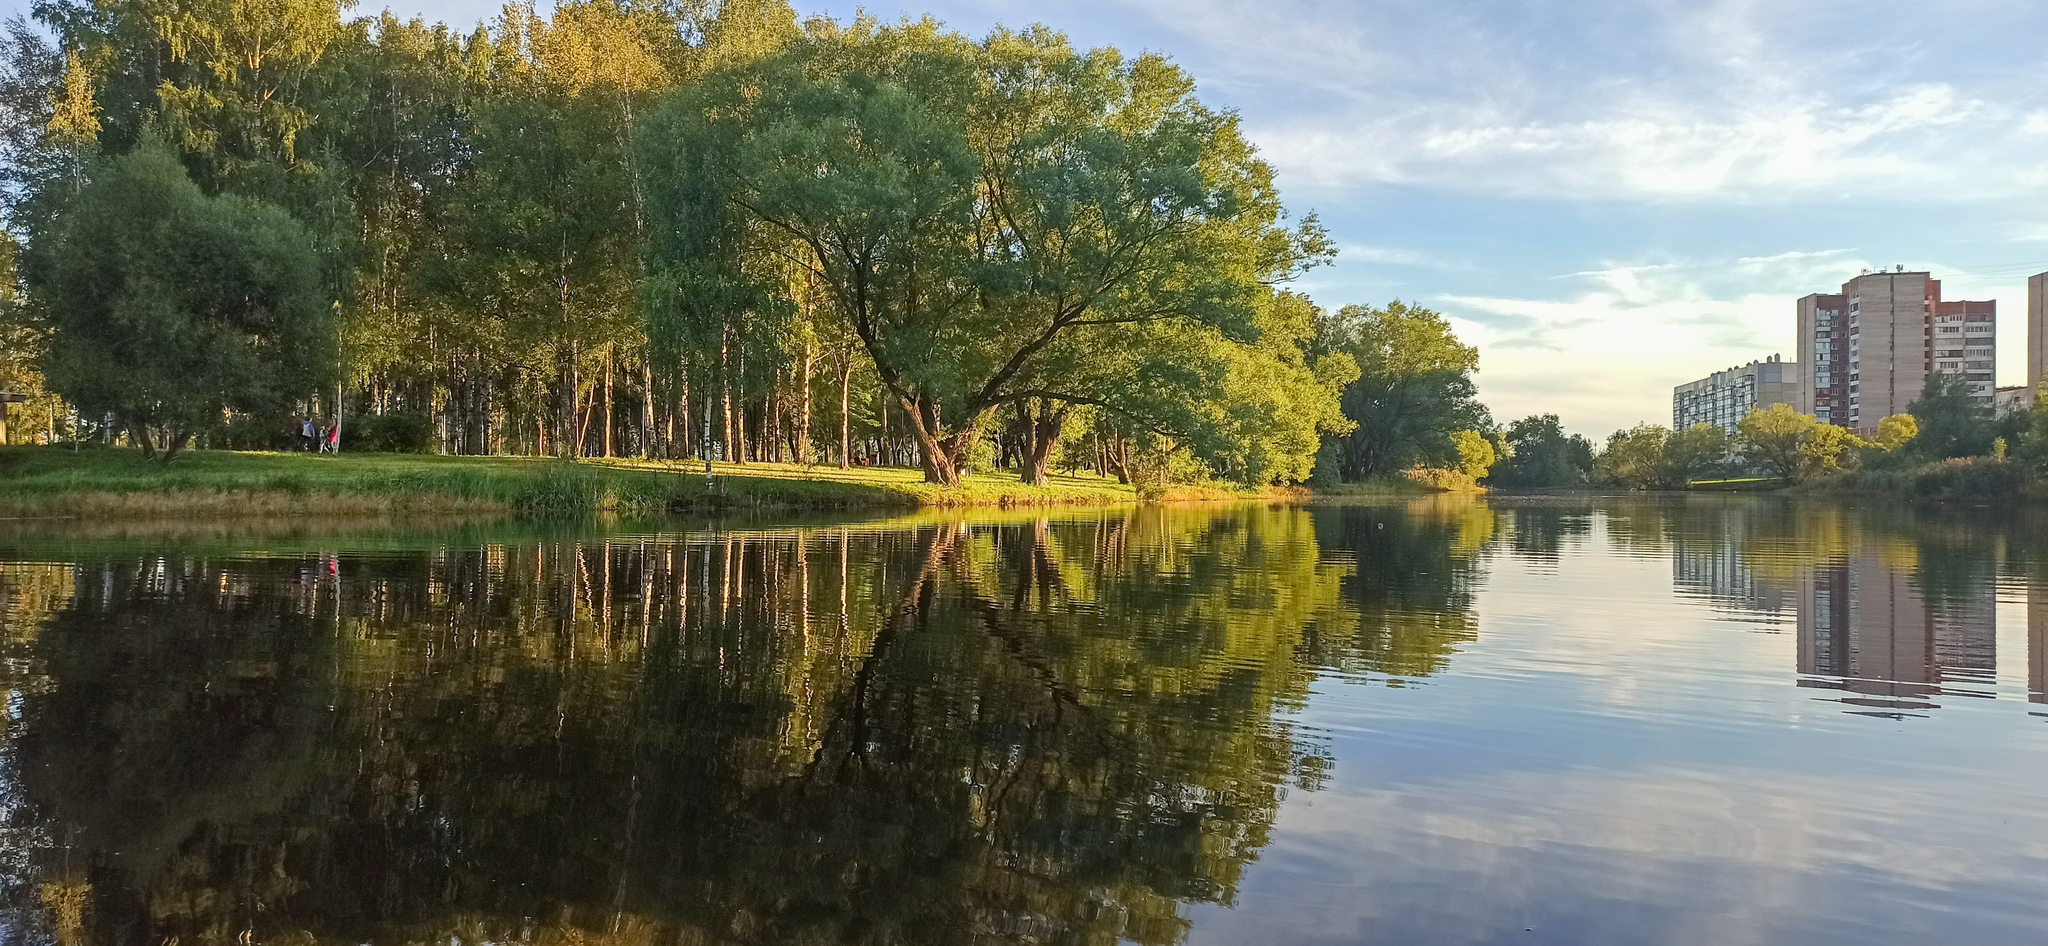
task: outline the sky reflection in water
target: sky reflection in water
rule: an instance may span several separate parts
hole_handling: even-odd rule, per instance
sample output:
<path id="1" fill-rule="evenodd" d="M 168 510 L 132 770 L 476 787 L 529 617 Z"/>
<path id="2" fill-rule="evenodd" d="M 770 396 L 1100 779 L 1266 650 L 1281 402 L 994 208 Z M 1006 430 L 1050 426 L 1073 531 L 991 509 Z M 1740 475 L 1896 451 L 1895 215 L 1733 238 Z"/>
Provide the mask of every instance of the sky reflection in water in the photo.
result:
<path id="1" fill-rule="evenodd" d="M 2048 932 L 2048 584 L 2038 518 L 1787 505 L 1766 498 L 1687 501 L 1545 499 L 1124 512 L 597 532 L 540 530 L 361 536 L 0 536 L 7 736 L 0 748 L 0 941 L 193 945 L 218 942 L 873 943 L 2039 943 Z"/>

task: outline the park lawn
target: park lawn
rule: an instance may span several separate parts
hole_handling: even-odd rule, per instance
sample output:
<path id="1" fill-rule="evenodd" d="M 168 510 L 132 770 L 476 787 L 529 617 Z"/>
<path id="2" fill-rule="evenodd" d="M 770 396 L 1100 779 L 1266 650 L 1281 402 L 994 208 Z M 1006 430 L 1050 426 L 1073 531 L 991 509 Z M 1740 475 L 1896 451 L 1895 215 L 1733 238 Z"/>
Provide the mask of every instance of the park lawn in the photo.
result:
<path id="1" fill-rule="evenodd" d="M 872 509 L 968 506 L 1111 504 L 1137 500 L 1132 488 L 1098 477 L 1056 477 L 1044 487 L 1027 486 L 1008 474 L 973 475 L 955 490 L 924 483 L 920 471 L 896 468 L 839 469 L 788 464 L 713 464 L 709 479 L 702 461 L 587 460 L 575 463 L 532 457 L 457 457 L 373 454 L 322 455 L 195 450 L 167 464 L 149 461 L 134 451 L 112 448 L 0 447 L 0 517 L 97 516 L 167 518 L 257 516 L 473 515 L 610 511 L 650 513 L 732 508 Z"/>

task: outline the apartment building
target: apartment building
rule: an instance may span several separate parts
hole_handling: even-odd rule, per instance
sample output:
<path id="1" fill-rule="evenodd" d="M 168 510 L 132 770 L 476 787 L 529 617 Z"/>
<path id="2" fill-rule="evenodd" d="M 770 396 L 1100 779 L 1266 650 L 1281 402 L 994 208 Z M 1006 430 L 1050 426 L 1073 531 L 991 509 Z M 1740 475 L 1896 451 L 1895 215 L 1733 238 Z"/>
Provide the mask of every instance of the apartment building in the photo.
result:
<path id="1" fill-rule="evenodd" d="M 1768 359 L 1730 368 L 1675 388 L 1673 398 L 1673 431 L 1682 431 L 1700 423 L 1715 424 L 1734 434 L 1740 421 L 1753 409 L 1779 404 L 1796 404 L 1801 375 L 1796 364 L 1783 362 L 1777 354 Z"/>
<path id="2" fill-rule="evenodd" d="M 2032 405 L 2042 392 L 2044 378 L 2048 378 L 2048 272 L 2030 276 L 2028 281 L 2027 348 L 2026 404 Z"/>
<path id="3" fill-rule="evenodd" d="M 1883 417 L 1903 413 L 1921 393 L 1930 374 L 1941 372 L 1960 374 L 1989 409 L 1994 397 L 1996 318 L 1994 301 L 1942 301 L 1939 282 L 1930 273 L 1901 271 L 1865 273 L 1842 285 L 1840 293 L 1810 295 L 1798 301 L 1798 359 L 1803 368 L 1793 403 L 1799 410 L 1838 426 L 1871 433 Z"/>

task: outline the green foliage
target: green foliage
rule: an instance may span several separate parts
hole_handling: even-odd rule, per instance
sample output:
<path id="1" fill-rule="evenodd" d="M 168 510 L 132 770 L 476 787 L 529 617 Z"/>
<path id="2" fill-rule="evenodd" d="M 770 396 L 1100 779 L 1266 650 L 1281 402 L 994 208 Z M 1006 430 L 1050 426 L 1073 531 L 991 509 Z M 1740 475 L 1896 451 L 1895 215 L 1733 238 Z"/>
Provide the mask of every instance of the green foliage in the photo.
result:
<path id="1" fill-rule="evenodd" d="M 1807 479 L 1839 471 L 1848 462 L 1852 461 L 1858 449 L 1869 448 L 1870 444 L 1844 428 L 1818 423 L 1801 442 L 1799 450 L 1800 460 L 1799 479 Z"/>
<path id="2" fill-rule="evenodd" d="M 10 234 L 0 231 L 0 391 L 28 396 L 29 400 L 7 405 L 7 440 L 18 443 L 33 443 L 40 433 L 46 440 L 56 427 L 62 406 L 56 397 L 44 389 L 38 363 L 45 341 L 44 333 L 31 317 L 31 313 L 17 292 L 16 258 L 18 245 Z"/>
<path id="3" fill-rule="evenodd" d="M 373 414 L 347 418 L 344 424 L 344 445 L 349 451 L 414 454 L 427 454 L 436 452 L 439 446 L 439 436 L 434 419 L 425 413 L 413 411 L 398 411 L 379 415 Z"/>
<path id="4" fill-rule="evenodd" d="M 1804 464 L 1801 448 L 1808 436 L 1820 425 L 1813 415 L 1801 414 L 1789 405 L 1776 404 L 1769 407 L 1752 410 L 1738 425 L 1738 450 L 1744 460 L 1766 475 L 1789 480 L 1798 476 Z"/>
<path id="5" fill-rule="evenodd" d="M 1618 431 L 1610 436 L 1604 448 L 1595 460 L 1595 468 L 1607 480 L 1632 489 L 1660 488 L 1666 484 L 1665 447 L 1672 435 L 1668 429 L 1658 425 L 1643 424 L 1631 429 Z"/>
<path id="6" fill-rule="evenodd" d="M 1989 407 L 1972 393 L 1971 385 L 1959 373 L 1937 372 L 1928 377 L 1921 396 L 1908 406 L 1908 412 L 1918 423 L 1918 435 L 1912 443 L 1916 452 L 1929 459 L 1944 459 L 1989 454 L 1996 433 Z"/>
<path id="7" fill-rule="evenodd" d="M 1879 421 L 1875 445 L 1886 452 L 1897 451 L 1911 443 L 1919 434 L 1919 426 L 1916 418 L 1909 414 L 1887 416 Z"/>
<path id="8" fill-rule="evenodd" d="M 1151 56 L 1127 62 L 1112 51 L 1077 53 L 1051 31 L 999 32 L 978 43 L 916 23 L 894 28 L 867 24 L 810 36 L 781 54 L 720 72 L 663 103 L 639 133 L 655 230 L 649 291 L 657 332 L 687 335 L 789 299 L 790 273 L 820 291 L 863 347 L 915 431 L 928 475 L 938 483 L 956 479 L 959 455 L 992 410 L 1028 398 L 1098 405 L 1164 426 L 1189 418 L 1149 416 L 1168 396 L 1215 389 L 1238 360 L 1227 346 L 1258 344 L 1258 314 L 1268 288 L 1328 252 L 1318 228 L 1284 229 L 1269 169 L 1255 157 L 1230 116 L 1203 108 L 1182 72 Z M 1246 469 L 1280 469 L 1261 444 L 1242 458 Z M 750 265 L 752 248 L 773 246 L 775 266 Z"/>
<path id="9" fill-rule="evenodd" d="M 261 413 L 310 394 L 331 379 L 336 355 L 331 303 L 323 297 L 305 231 L 285 212 L 246 196 L 204 196 L 170 155 L 153 146 L 107 162 L 31 254 L 30 284 L 50 334 L 42 366 L 48 385 L 87 414 L 114 414 L 151 453 L 169 456 L 181 451 L 192 435 L 218 424 L 226 412 Z"/>
<path id="10" fill-rule="evenodd" d="M 998 470 L 998 454 L 997 445 L 986 436 L 978 437 L 969 444 L 962 457 L 963 467 L 966 472 L 977 474 L 992 474 Z"/>
<path id="11" fill-rule="evenodd" d="M 1726 461 L 1730 448 L 1730 440 L 1722 428 L 1711 424 L 1699 424 L 1675 434 L 1662 426 L 1646 424 L 1611 435 L 1605 449 L 1595 461 L 1596 469 L 1609 481 L 1634 489 L 1685 489 L 1692 480 L 1703 478 L 1720 470 Z"/>
<path id="12" fill-rule="evenodd" d="M 1720 471 L 1728 459 L 1733 441 L 1719 425 L 1700 423 L 1686 430 L 1674 433 L 1665 444 L 1663 454 L 1663 485 L 1672 488 L 1683 488 L 1693 480 L 1705 478 Z"/>
<path id="13" fill-rule="evenodd" d="M 2032 462 L 2037 469 L 2048 471 L 2048 385 L 2044 385 L 2044 390 L 2037 397 L 2030 410 L 2024 415 L 2025 423 L 2021 454 Z"/>
<path id="14" fill-rule="evenodd" d="M 1403 476 L 1409 481 L 1432 491 L 1447 492 L 1464 492 L 1478 489 L 1477 479 L 1465 470 L 1424 467 L 1416 467 L 1402 472 Z"/>
<path id="15" fill-rule="evenodd" d="M 1455 437 L 1459 431 L 1491 428 L 1491 417 L 1477 399 L 1471 376 L 1477 367 L 1477 350 L 1458 341 L 1446 319 L 1439 313 L 1396 300 L 1384 308 L 1347 306 L 1333 316 L 1318 320 L 1316 350 L 1351 356 L 1359 376 L 1344 387 L 1341 402 L 1344 416 L 1356 426 L 1337 440 L 1340 474 L 1355 481 L 1388 474 L 1418 464 L 1446 466 L 1460 461 Z"/>
<path id="16" fill-rule="evenodd" d="M 1864 456 L 1881 453 L 1879 444 L 1863 440 L 1845 428 L 1818 422 L 1813 415 L 1801 414 L 1788 405 L 1780 404 L 1753 410 L 1739 424 L 1738 450 L 1745 461 L 1766 475 L 1797 482 L 1832 474 L 1853 466 Z M 1912 439 L 1911 418 L 1888 418 L 1880 423 L 1880 437 L 1889 437 L 1892 442 L 1903 445 Z"/>
<path id="17" fill-rule="evenodd" d="M 1588 439 L 1580 435 L 1565 435 L 1558 415 L 1546 414 L 1527 417 L 1510 423 L 1503 436 L 1506 447 L 1505 455 L 1488 476 L 1491 483 L 1505 487 L 1536 488 L 1573 487 L 1583 485 L 1594 468 L 1594 446 Z"/>
<path id="18" fill-rule="evenodd" d="M 571 0 L 546 11 L 519 3 L 474 32 L 383 13 L 353 20 L 336 0 L 51 0 L 0 35 L 0 211 L 37 258 L 51 257 L 102 156 L 118 160 L 159 140 L 204 196 L 261 202 L 294 218 L 338 345 L 338 376 L 343 417 L 430 413 L 455 452 L 618 453 L 899 462 L 913 446 L 934 481 L 957 485 L 965 450 L 1019 407 L 1050 422 L 1029 435 L 1055 442 L 1066 419 L 1085 406 L 1217 475 L 1248 486 L 1306 478 L 1321 439 L 1350 429 L 1333 392 L 1354 380 L 1354 358 L 1314 346 L 1318 310 L 1281 286 L 1334 251 L 1315 219 L 1288 220 L 1272 177 L 1232 114 L 1204 106 L 1187 74 L 1161 56 L 1078 49 L 1043 26 L 969 39 L 927 22 L 799 20 L 786 0 Z M 208 435 L 207 445 L 256 445 L 304 392 L 294 381 Z M 17 366 L 46 339 L 41 327 L 10 317 L 2 359 Z M 20 410 L 43 427 L 60 410 L 53 395 Z M 34 373 L 3 367 L 13 385 L 36 393 Z M 815 436 L 813 424 L 837 420 L 846 438 Z"/>
<path id="19" fill-rule="evenodd" d="M 1487 476 L 1498 458 L 1493 442 L 1481 432 L 1468 430 L 1459 432 L 1453 437 L 1460 461 L 1460 468 L 1467 476 L 1476 481 Z"/>

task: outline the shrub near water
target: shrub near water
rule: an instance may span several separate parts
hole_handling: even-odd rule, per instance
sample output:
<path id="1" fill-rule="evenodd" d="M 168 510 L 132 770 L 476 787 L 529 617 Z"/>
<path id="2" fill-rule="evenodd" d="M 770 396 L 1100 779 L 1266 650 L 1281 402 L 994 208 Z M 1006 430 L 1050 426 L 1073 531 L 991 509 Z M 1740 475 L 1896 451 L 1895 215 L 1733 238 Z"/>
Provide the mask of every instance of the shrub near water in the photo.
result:
<path id="1" fill-rule="evenodd" d="M 1955 501 L 2005 501 L 2020 498 L 2025 492 L 2029 482 L 2027 472 L 2018 464 L 2002 459 L 1978 457 L 1943 461 L 1924 466 L 1913 472 L 1911 486 L 1913 494 L 1924 498 Z"/>
<path id="2" fill-rule="evenodd" d="M 433 419 L 424 413 L 405 411 L 349 418 L 344 422 L 343 429 L 346 446 L 350 451 L 411 454 L 430 454 L 436 451 L 437 431 Z"/>
<path id="3" fill-rule="evenodd" d="M 1434 468 L 1414 468 L 1403 472 L 1407 479 L 1429 489 L 1442 492 L 1459 492 L 1476 491 L 1481 489 L 1473 476 L 1461 470 Z"/>

